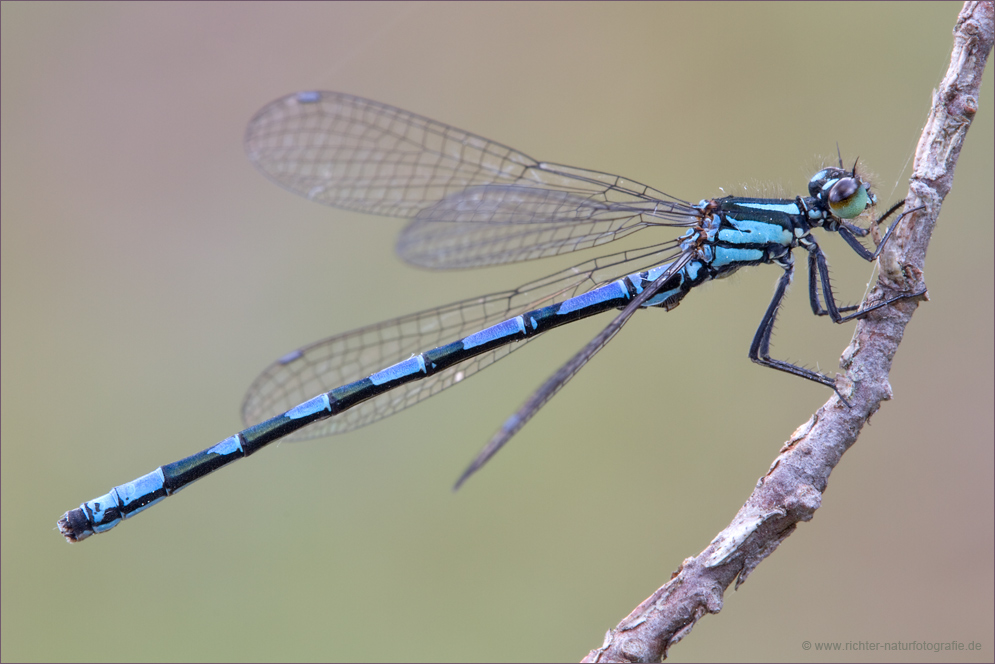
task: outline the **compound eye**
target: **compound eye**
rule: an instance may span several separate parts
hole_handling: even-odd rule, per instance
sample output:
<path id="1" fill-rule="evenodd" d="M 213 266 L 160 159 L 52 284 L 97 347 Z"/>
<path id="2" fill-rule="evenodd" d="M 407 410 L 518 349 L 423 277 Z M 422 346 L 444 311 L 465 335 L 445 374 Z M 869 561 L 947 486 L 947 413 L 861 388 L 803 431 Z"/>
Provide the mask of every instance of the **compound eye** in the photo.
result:
<path id="1" fill-rule="evenodd" d="M 828 204 L 833 214 L 842 219 L 852 219 L 862 213 L 872 202 L 864 184 L 854 177 L 846 177 L 841 179 L 833 185 L 828 194 L 827 199 Z"/>

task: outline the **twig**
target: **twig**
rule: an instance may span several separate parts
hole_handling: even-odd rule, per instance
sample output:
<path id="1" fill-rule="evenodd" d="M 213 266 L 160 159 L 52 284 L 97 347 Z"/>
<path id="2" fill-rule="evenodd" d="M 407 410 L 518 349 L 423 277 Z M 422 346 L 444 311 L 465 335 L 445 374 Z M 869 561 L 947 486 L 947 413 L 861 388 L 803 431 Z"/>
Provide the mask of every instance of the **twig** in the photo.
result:
<path id="1" fill-rule="evenodd" d="M 854 338 L 841 357 L 841 366 L 847 373 L 838 379 L 838 387 L 853 407 L 847 408 L 836 395 L 793 433 L 734 520 L 698 556 L 686 559 L 668 582 L 640 604 L 606 636 L 603 645 L 586 655 L 584 662 L 646 662 L 664 659 L 670 647 L 689 634 L 700 617 L 721 611 L 724 591 L 735 581 L 736 587 L 793 532 L 798 522 L 811 520 L 819 506 L 831 473 L 867 421 L 892 394 L 888 378 L 891 364 L 906 327 L 918 305 L 918 299 L 907 299 L 878 310 L 858 322 Z M 964 138 L 978 108 L 978 96 L 983 71 L 993 44 L 993 3 L 989 2 L 966 2 L 954 28 L 954 44 L 949 69 L 933 99 L 931 111 L 918 144 L 905 210 L 923 206 L 898 227 L 879 259 L 880 277 L 868 300 L 873 302 L 903 292 L 923 290 L 923 270 L 928 243 L 943 201 L 952 186 L 953 174 Z"/>

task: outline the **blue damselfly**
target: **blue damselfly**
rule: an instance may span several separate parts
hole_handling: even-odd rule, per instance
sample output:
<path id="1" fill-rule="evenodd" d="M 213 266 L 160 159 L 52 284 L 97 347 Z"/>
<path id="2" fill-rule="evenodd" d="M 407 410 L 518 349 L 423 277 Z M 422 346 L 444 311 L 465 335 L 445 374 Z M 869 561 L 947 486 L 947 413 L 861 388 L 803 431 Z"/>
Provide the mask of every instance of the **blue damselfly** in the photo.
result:
<path id="1" fill-rule="evenodd" d="M 897 203 L 865 229 L 850 222 L 877 201 L 854 168 L 826 167 L 810 178 L 808 195 L 789 199 L 726 197 L 693 204 L 619 176 L 534 160 L 514 149 L 393 107 L 337 92 L 305 92 L 278 99 L 262 109 L 249 124 L 245 142 L 250 159 L 273 181 L 316 202 L 366 213 L 412 219 L 399 238 L 398 253 L 412 264 L 433 268 L 467 268 L 535 259 L 596 247 L 649 228 L 671 227 L 685 230 L 680 236 L 637 249 L 599 256 L 511 290 L 465 300 L 365 327 L 306 346 L 274 362 L 251 386 L 242 408 L 246 429 L 201 452 L 153 471 L 65 514 L 57 525 L 70 542 L 103 532 L 216 469 L 280 439 L 300 440 L 355 429 L 406 408 L 476 373 L 547 330 L 600 313 L 620 311 L 608 326 L 559 370 L 502 426 L 456 483 L 457 487 L 499 450 L 641 307 L 675 308 L 693 287 L 751 265 L 771 263 L 784 269 L 747 354 L 755 362 L 835 388 L 835 381 L 821 373 L 770 357 L 770 339 L 778 309 L 793 274 L 793 248 L 807 250 L 811 310 L 840 323 L 915 294 L 905 293 L 863 308 L 838 306 L 833 296 L 826 257 L 810 232 L 814 227 L 838 233 L 859 256 L 872 262 L 903 215 L 887 230 L 874 252 L 859 242 L 905 202 Z"/>

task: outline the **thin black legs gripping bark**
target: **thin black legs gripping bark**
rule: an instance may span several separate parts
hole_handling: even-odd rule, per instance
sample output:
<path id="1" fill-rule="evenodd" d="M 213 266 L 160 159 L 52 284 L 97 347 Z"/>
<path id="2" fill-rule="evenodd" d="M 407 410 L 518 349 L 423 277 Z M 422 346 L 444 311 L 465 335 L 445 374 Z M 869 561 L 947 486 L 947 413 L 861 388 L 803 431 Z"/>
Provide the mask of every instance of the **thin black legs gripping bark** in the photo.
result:
<path id="1" fill-rule="evenodd" d="M 783 361 L 771 358 L 769 354 L 770 342 L 774 324 L 781 302 L 791 281 L 794 269 L 793 264 L 789 263 L 784 267 L 784 272 L 777 283 L 774 295 L 761 321 L 750 347 L 749 358 L 760 365 L 779 370 L 825 385 L 835 390 L 835 381 L 820 373 Z M 831 305 L 835 311 L 835 302 Z"/>
<path id="2" fill-rule="evenodd" d="M 904 293 L 858 310 L 858 306 L 837 306 L 833 293 L 825 254 L 814 240 L 808 245 L 809 287 L 810 302 L 813 313 L 820 316 L 828 315 L 837 324 L 860 318 L 873 311 L 898 301 L 923 295 L 926 289 Z M 836 388 L 835 381 L 824 374 L 783 361 L 771 358 L 769 354 L 770 342 L 775 320 L 782 300 L 791 281 L 794 269 L 792 262 L 782 265 L 784 272 L 778 282 L 772 299 L 760 323 L 750 348 L 749 355 L 751 360 L 761 365 L 786 372 L 831 387 L 845 404 L 849 405 Z M 870 262 L 876 260 L 889 237 L 904 217 L 920 209 L 916 208 L 902 214 L 887 231 L 873 253 L 864 247 L 857 238 L 866 236 L 870 231 L 845 222 L 839 227 L 839 233 L 860 257 Z M 903 205 L 904 201 L 894 205 L 873 224 L 878 225 Z M 825 303 L 824 309 L 819 296 L 820 282 Z M 845 316 L 840 312 L 855 312 Z"/>
<path id="3" fill-rule="evenodd" d="M 820 316 L 829 315 L 835 323 L 841 323 L 860 317 L 869 312 L 900 300 L 922 295 L 926 290 L 911 293 L 905 293 L 890 299 L 875 303 L 859 312 L 857 306 L 838 307 L 832 294 L 825 255 L 817 245 L 809 252 L 809 294 L 813 313 Z M 865 229 L 843 221 L 838 230 L 839 234 L 858 255 L 869 262 L 876 260 L 893 232 L 905 217 L 923 208 L 919 207 L 903 212 L 888 229 L 873 252 L 862 245 L 858 238 L 868 236 L 871 227 Z M 879 225 L 903 205 L 905 201 L 899 201 L 874 222 L 874 226 Z M 818 285 L 821 281 L 826 306 L 823 310 L 818 294 Z M 857 311 L 849 316 L 842 316 L 841 312 Z"/>

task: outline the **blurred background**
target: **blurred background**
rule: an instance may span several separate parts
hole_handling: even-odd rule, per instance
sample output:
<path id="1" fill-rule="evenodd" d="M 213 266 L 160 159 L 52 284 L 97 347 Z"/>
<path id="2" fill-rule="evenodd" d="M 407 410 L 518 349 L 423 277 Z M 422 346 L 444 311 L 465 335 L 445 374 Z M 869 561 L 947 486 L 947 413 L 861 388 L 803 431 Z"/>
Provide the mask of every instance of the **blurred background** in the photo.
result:
<path id="1" fill-rule="evenodd" d="M 242 131 L 255 111 L 278 96 L 305 89 L 341 90 L 395 105 L 518 148 L 535 158 L 621 174 L 691 201 L 730 193 L 795 197 L 837 150 L 872 173 L 884 204 L 902 199 L 932 91 L 946 71 L 959 4 L 843 4 L 27 3 L 2 3 L 2 548 L 4 661 L 576 660 L 728 523 L 794 429 L 831 396 L 827 389 L 753 365 L 746 352 L 780 271 L 765 265 L 691 294 L 675 312 L 644 311 L 459 494 L 450 485 L 509 413 L 608 320 L 589 320 L 545 336 L 464 385 L 375 425 L 332 439 L 276 446 L 205 480 L 109 533 L 69 547 L 53 527 L 62 513 L 133 478 L 207 447 L 240 429 L 241 395 L 265 365 L 296 347 L 361 325 L 515 285 L 557 269 L 556 261 L 449 274 L 415 270 L 392 255 L 402 222 L 323 208 L 268 183 L 243 156 Z M 991 661 L 993 643 L 993 102 L 990 72 L 930 249 L 925 274 L 932 300 L 918 309 L 893 365 L 893 394 L 836 470 L 820 510 L 670 654 L 673 661 Z M 833 372 L 854 328 L 811 316 L 801 272 L 773 339 L 775 356 Z M 823 239 L 841 301 L 858 301 L 873 273 L 838 237 Z M 982 651 L 803 652 L 802 641 L 980 642 Z"/>

